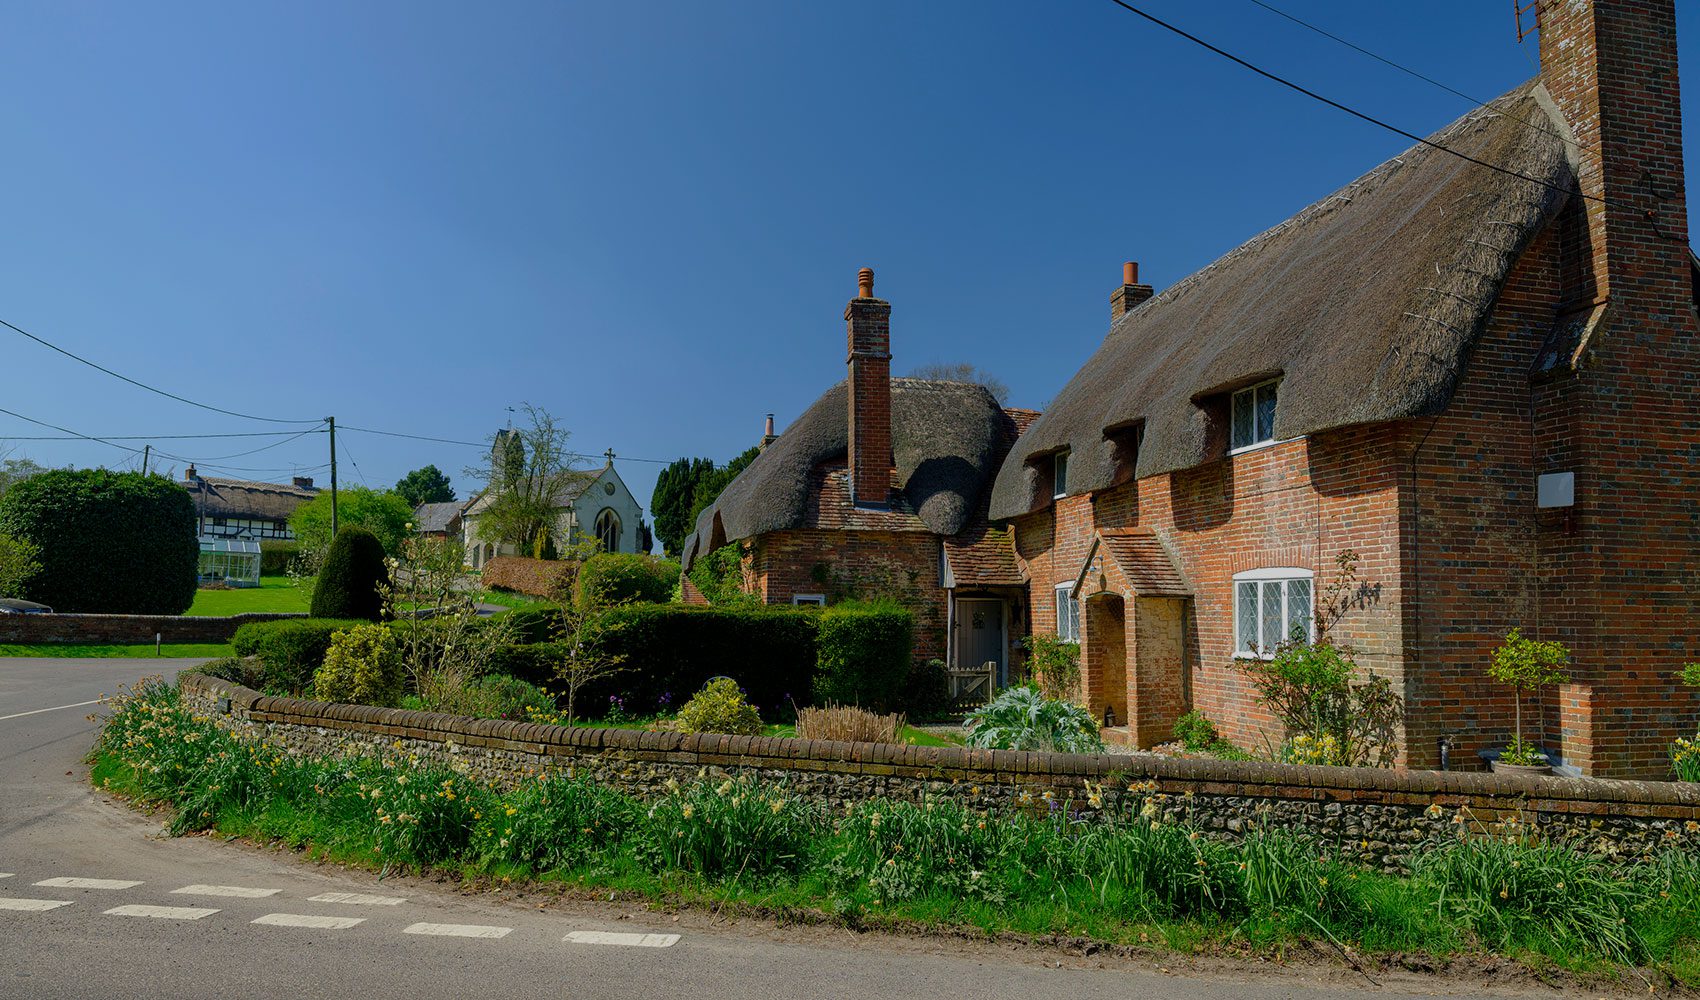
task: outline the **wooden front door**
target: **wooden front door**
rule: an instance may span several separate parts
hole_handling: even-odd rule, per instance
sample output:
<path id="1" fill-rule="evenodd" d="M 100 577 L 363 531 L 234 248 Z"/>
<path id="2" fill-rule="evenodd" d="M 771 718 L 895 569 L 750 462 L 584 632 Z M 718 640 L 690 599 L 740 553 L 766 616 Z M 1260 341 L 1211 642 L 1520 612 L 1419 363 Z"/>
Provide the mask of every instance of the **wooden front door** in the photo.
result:
<path id="1" fill-rule="evenodd" d="M 995 675 L 997 686 L 1001 690 L 1007 683 L 1007 642 L 1005 626 L 1005 603 L 998 599 L 963 599 L 957 601 L 956 630 L 957 667 L 963 669 L 978 668 L 989 661 L 996 664 Z"/>

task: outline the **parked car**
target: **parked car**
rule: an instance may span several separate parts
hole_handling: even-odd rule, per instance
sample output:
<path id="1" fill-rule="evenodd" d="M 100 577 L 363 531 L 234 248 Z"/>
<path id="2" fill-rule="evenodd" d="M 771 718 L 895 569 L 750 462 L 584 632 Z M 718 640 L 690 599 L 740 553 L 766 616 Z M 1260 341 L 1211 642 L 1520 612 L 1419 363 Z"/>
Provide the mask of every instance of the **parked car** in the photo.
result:
<path id="1" fill-rule="evenodd" d="M 15 599 L 0 599 L 0 614 L 53 614 L 53 609 L 46 605 L 38 603 Z"/>

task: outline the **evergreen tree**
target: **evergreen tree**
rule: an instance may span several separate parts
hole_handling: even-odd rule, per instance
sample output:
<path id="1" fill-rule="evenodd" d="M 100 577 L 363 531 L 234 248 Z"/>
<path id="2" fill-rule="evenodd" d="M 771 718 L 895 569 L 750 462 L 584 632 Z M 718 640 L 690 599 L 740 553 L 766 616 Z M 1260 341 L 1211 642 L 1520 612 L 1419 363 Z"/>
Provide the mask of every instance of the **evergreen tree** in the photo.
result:
<path id="1" fill-rule="evenodd" d="M 341 529 L 331 544 L 315 583 L 310 611 L 314 618 L 323 618 L 380 620 L 383 616 L 383 596 L 379 588 L 389 582 L 384 546 L 372 532 L 356 527 Z"/>
<path id="2" fill-rule="evenodd" d="M 405 499 L 415 509 L 421 504 L 448 502 L 456 499 L 449 477 L 432 464 L 410 472 L 397 483 L 394 491 Z"/>
<path id="3" fill-rule="evenodd" d="M 654 533 L 669 556 L 678 556 L 685 538 L 694 527 L 691 517 L 698 482 L 715 471 L 712 460 L 704 458 L 680 458 L 664 469 L 658 477 L 650 505 L 654 518 Z"/>

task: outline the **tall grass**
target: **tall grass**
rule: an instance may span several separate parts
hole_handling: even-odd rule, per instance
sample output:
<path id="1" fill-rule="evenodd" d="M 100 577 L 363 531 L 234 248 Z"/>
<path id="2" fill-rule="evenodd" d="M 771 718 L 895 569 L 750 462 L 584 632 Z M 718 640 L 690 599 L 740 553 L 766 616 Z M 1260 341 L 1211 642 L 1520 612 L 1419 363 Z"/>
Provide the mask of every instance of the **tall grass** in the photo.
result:
<path id="1" fill-rule="evenodd" d="M 474 876 L 549 878 L 641 891 L 758 900 L 783 907 L 814 906 L 860 920 L 901 919 L 1134 941 L 1148 934 L 1183 947 L 1210 942 L 1266 946 L 1311 939 L 1358 951 L 1498 952 L 1576 968 L 1631 965 L 1655 968 L 1679 982 L 1700 986 L 1700 862 L 1694 851 L 1697 829 L 1671 833 L 1671 848 L 1644 858 L 1616 859 L 1523 835 L 1470 837 L 1418 856 L 1408 877 L 1347 864 L 1322 841 L 1288 830 L 1253 826 L 1237 843 L 1215 839 L 1136 801 L 1117 817 L 1088 819 L 1046 799 L 1027 809 L 980 811 L 951 798 L 917 802 L 877 799 L 828 810 L 783 784 L 749 779 L 669 783 L 644 801 L 585 780 L 543 774 L 505 791 L 396 749 L 349 756 L 299 757 L 262 742 L 236 737 L 187 712 L 173 688 L 152 680 L 117 700 L 94 752 L 94 778 L 110 788 L 174 806 L 173 832 L 215 828 L 230 834 L 276 838 L 337 857 L 377 865 L 446 869 Z"/>

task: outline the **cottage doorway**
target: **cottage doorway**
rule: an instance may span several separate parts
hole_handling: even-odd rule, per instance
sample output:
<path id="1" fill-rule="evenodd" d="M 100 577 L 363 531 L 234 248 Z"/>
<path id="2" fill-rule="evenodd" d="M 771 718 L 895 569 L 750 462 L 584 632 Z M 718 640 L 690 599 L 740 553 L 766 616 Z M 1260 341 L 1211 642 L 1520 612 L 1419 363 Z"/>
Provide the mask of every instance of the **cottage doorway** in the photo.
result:
<path id="1" fill-rule="evenodd" d="M 1106 592 L 1089 597 L 1085 603 L 1084 639 L 1081 652 L 1081 686 L 1085 702 L 1095 717 L 1103 719 L 1113 712 L 1114 726 L 1127 727 L 1129 682 L 1126 619 L 1126 602 L 1120 594 Z"/>
<path id="2" fill-rule="evenodd" d="M 959 670 L 979 669 L 989 662 L 995 663 L 994 676 L 997 688 L 1002 689 L 1007 683 L 1007 635 L 1005 623 L 1005 603 L 999 599 L 958 599 L 956 625 L 958 634 L 955 646 L 957 653 L 955 667 Z"/>

